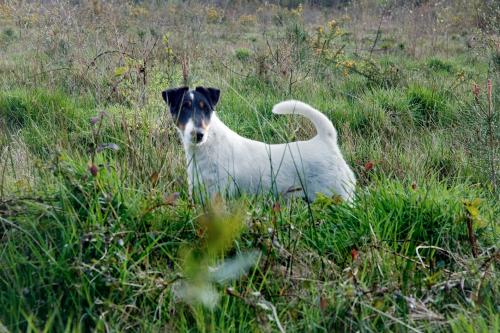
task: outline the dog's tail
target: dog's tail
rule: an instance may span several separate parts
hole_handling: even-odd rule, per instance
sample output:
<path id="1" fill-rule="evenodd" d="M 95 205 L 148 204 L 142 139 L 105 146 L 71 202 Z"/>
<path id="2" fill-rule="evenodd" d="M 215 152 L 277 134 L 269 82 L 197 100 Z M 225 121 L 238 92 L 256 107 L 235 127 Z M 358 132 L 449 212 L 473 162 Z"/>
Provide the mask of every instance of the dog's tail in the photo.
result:
<path id="1" fill-rule="evenodd" d="M 337 138 L 337 134 L 336 130 L 331 122 L 324 114 L 308 105 L 302 102 L 294 100 L 289 100 L 276 104 L 273 108 L 272 112 L 276 114 L 299 114 L 309 119 L 314 125 L 316 129 L 318 136 L 323 139 L 336 140 Z"/>

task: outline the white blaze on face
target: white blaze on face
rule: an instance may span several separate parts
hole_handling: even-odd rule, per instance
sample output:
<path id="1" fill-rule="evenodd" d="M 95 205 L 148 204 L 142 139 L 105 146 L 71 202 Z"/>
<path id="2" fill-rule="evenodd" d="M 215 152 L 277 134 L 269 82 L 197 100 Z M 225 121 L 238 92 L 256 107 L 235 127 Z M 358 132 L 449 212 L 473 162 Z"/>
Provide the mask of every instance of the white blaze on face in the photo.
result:
<path id="1" fill-rule="evenodd" d="M 192 138 L 194 131 L 195 127 L 193 122 L 192 119 L 189 119 L 185 126 L 182 134 L 183 142 L 186 146 L 186 144 L 189 145 L 192 143 Z"/>

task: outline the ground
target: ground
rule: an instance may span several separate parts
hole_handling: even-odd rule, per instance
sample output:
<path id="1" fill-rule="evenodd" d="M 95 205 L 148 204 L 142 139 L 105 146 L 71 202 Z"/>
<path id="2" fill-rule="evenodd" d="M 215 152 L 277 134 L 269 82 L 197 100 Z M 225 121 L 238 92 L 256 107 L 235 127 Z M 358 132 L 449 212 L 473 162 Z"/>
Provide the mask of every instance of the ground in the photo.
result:
<path id="1" fill-rule="evenodd" d="M 499 139 L 498 92 L 500 59 L 498 30 L 499 6 L 495 1 L 387 1 L 373 2 L 281 1 L 282 6 L 260 1 L 135 1 L 115 3 L 88 1 L 30 3 L 3 2 L 0 11 L 0 331 L 278 331 L 399 331 L 496 332 L 500 330 L 498 264 L 499 200 Z M 212 202 L 191 201 L 188 197 L 184 154 L 160 91 L 180 85 L 213 86 L 222 90 L 217 112 L 222 120 L 240 135 L 275 144 L 314 136 L 314 126 L 300 117 L 272 115 L 271 106 L 287 98 L 301 100 L 324 112 L 338 129 L 340 148 L 359 182 L 355 201 L 351 206 L 336 197 L 320 196 L 310 204 L 300 199 L 287 201 L 273 195 L 217 198 Z"/>

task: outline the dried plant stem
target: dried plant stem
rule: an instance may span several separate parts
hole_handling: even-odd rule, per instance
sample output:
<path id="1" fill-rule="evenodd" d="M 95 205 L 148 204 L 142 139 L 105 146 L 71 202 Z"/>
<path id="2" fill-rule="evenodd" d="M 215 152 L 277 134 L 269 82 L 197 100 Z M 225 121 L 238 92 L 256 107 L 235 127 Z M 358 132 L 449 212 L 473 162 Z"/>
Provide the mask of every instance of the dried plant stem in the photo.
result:
<path id="1" fill-rule="evenodd" d="M 496 172 L 495 165 L 495 144 L 493 126 L 494 116 L 493 112 L 492 89 L 492 80 L 488 79 L 487 87 L 488 89 L 488 111 L 487 115 L 488 127 L 488 132 L 489 156 L 491 172 L 492 183 L 494 192 L 496 193 L 497 189 Z"/>
<path id="2" fill-rule="evenodd" d="M 466 221 L 468 233 L 469 242 L 471 246 L 473 255 L 475 258 L 478 257 L 479 252 L 478 247 L 477 240 L 473 230 L 473 219 L 471 215 L 467 213 Z"/>

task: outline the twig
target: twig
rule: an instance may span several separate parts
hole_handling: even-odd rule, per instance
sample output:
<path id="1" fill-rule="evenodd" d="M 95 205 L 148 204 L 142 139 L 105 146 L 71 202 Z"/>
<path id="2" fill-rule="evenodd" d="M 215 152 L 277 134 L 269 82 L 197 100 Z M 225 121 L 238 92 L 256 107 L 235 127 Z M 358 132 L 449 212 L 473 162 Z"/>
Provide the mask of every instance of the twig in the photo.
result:
<path id="1" fill-rule="evenodd" d="M 420 245 L 416 247 L 416 253 L 421 265 L 426 268 L 429 268 L 429 265 L 426 265 L 423 261 L 421 256 L 419 252 L 421 248 L 422 249 L 433 249 L 441 251 L 444 253 L 445 253 L 456 262 L 458 263 L 459 262 L 456 258 L 452 253 L 442 248 L 437 246 L 427 245 Z M 451 271 L 444 269 L 442 270 L 448 273 L 452 273 Z"/>
<path id="2" fill-rule="evenodd" d="M 91 68 L 89 67 L 95 66 L 95 64 L 96 60 L 102 56 L 109 54 L 117 53 L 130 58 L 134 60 L 137 60 L 133 56 L 125 52 L 116 50 L 109 50 L 100 53 L 93 58 L 91 62 L 87 65 L 86 72 Z"/>
<path id="3" fill-rule="evenodd" d="M 396 322 L 414 332 L 421 333 L 421 331 L 407 324 L 401 320 L 385 312 L 383 312 L 379 310 L 374 307 L 363 302 L 360 303 L 360 304 L 376 312 L 381 315 L 386 317 Z"/>
<path id="4" fill-rule="evenodd" d="M 381 26 L 383 19 L 388 11 L 392 8 L 392 5 L 384 9 L 384 10 L 381 16 L 378 27 L 376 37 L 370 50 L 370 57 L 378 41 L 381 34 Z"/>

